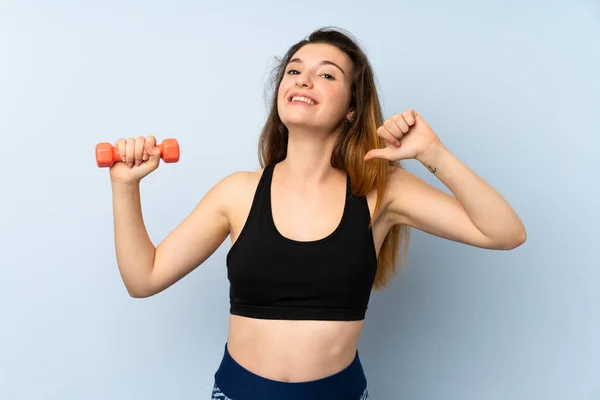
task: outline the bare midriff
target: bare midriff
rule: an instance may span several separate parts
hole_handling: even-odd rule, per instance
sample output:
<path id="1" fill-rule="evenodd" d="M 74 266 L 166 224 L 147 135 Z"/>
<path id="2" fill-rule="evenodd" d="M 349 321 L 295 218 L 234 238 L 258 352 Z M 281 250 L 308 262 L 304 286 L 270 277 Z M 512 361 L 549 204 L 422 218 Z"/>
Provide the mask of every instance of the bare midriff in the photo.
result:
<path id="1" fill-rule="evenodd" d="M 268 379 L 284 382 L 304 382 L 316 380 L 333 375 L 350 365 L 355 358 L 359 339 L 365 321 L 321 321 L 256 319 L 230 314 L 230 324 L 227 347 L 232 358 L 244 368 L 255 374 Z"/>

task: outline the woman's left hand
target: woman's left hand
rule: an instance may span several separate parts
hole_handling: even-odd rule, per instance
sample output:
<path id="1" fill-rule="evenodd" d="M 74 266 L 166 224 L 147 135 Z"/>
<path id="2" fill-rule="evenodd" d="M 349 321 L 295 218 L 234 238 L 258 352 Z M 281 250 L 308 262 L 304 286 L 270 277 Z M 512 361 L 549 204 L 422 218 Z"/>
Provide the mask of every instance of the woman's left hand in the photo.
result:
<path id="1" fill-rule="evenodd" d="M 421 156 L 429 149 L 441 143 L 439 138 L 423 118 L 415 110 L 408 110 L 395 115 L 385 121 L 382 126 L 378 128 L 377 135 L 386 141 L 386 148 L 375 149 L 371 150 L 364 156 L 364 161 L 369 160 L 374 158 L 378 158 L 395 161 L 405 159 L 417 159 Z"/>

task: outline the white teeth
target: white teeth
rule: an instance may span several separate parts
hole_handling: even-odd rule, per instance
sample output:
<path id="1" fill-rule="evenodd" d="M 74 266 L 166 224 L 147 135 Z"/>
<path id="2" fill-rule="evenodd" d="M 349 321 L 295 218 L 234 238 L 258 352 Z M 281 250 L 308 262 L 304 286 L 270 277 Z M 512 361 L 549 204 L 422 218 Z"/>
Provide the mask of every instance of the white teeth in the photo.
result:
<path id="1" fill-rule="evenodd" d="M 309 99 L 305 97 L 299 96 L 295 96 L 290 100 L 293 101 L 302 101 L 307 103 L 308 104 L 313 105 L 316 103 L 310 99 Z"/>

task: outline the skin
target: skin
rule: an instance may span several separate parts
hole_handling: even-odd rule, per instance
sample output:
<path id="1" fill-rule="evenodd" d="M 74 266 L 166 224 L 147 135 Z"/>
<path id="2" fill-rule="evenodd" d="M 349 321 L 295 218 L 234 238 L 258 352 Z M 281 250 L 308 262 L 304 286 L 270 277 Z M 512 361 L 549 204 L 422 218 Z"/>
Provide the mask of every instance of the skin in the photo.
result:
<path id="1" fill-rule="evenodd" d="M 312 44 L 303 47 L 293 56 L 301 61 L 288 64 L 278 95 L 279 116 L 289 129 L 288 157 L 275 167 L 272 186 L 272 211 L 276 227 L 283 236 L 300 241 L 312 241 L 329 235 L 338 225 L 343 212 L 346 175 L 330 166 L 330 157 L 340 126 L 354 115 L 349 107 L 351 63 L 347 56 L 336 48 L 325 44 Z M 418 113 L 408 110 L 388 119 L 377 132 L 388 143 L 384 149 L 374 149 L 365 155 L 365 162 L 377 157 L 389 159 L 417 159 L 446 185 L 453 194 L 443 193 L 405 170 L 395 169 L 390 176 L 381 214 L 372 222 L 375 247 L 378 253 L 390 228 L 397 224 L 406 224 L 434 235 L 478 247 L 492 249 L 513 249 L 526 240 L 525 228 L 512 208 L 494 189 L 452 154 Z M 159 154 L 154 136 L 116 141 L 124 161 L 111 167 L 117 260 L 122 278 L 132 297 L 148 297 L 168 288 L 207 260 L 228 236 L 234 244 L 246 221 L 262 171 L 237 172 L 222 179 L 201 200 L 193 211 L 156 248 L 150 240 L 142 219 L 139 191 L 140 180 L 159 166 Z M 262 320 L 230 315 L 228 349 L 235 360 L 254 373 L 270 379 L 287 382 L 309 381 L 332 375 L 347 366 L 354 358 L 364 321 L 296 321 Z M 305 93 L 317 101 L 316 105 L 294 104 L 287 97 L 295 92 Z M 378 194 L 374 191 L 366 196 L 372 213 Z M 321 64 L 326 59 L 344 70 L 328 64 Z"/>

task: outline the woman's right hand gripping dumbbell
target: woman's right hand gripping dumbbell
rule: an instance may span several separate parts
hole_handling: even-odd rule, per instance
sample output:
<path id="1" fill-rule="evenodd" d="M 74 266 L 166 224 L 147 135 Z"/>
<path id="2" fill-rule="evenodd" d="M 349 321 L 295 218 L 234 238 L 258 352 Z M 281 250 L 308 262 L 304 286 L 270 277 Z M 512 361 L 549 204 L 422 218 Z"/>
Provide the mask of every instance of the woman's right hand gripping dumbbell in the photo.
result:
<path id="1" fill-rule="evenodd" d="M 161 156 L 161 149 L 156 146 L 156 138 L 150 135 L 145 138 L 141 136 L 136 138 L 120 139 L 116 141 L 115 145 L 118 149 L 122 162 L 115 162 L 110 168 L 110 177 L 113 182 L 118 183 L 137 183 L 143 178 L 159 167 Z"/>

